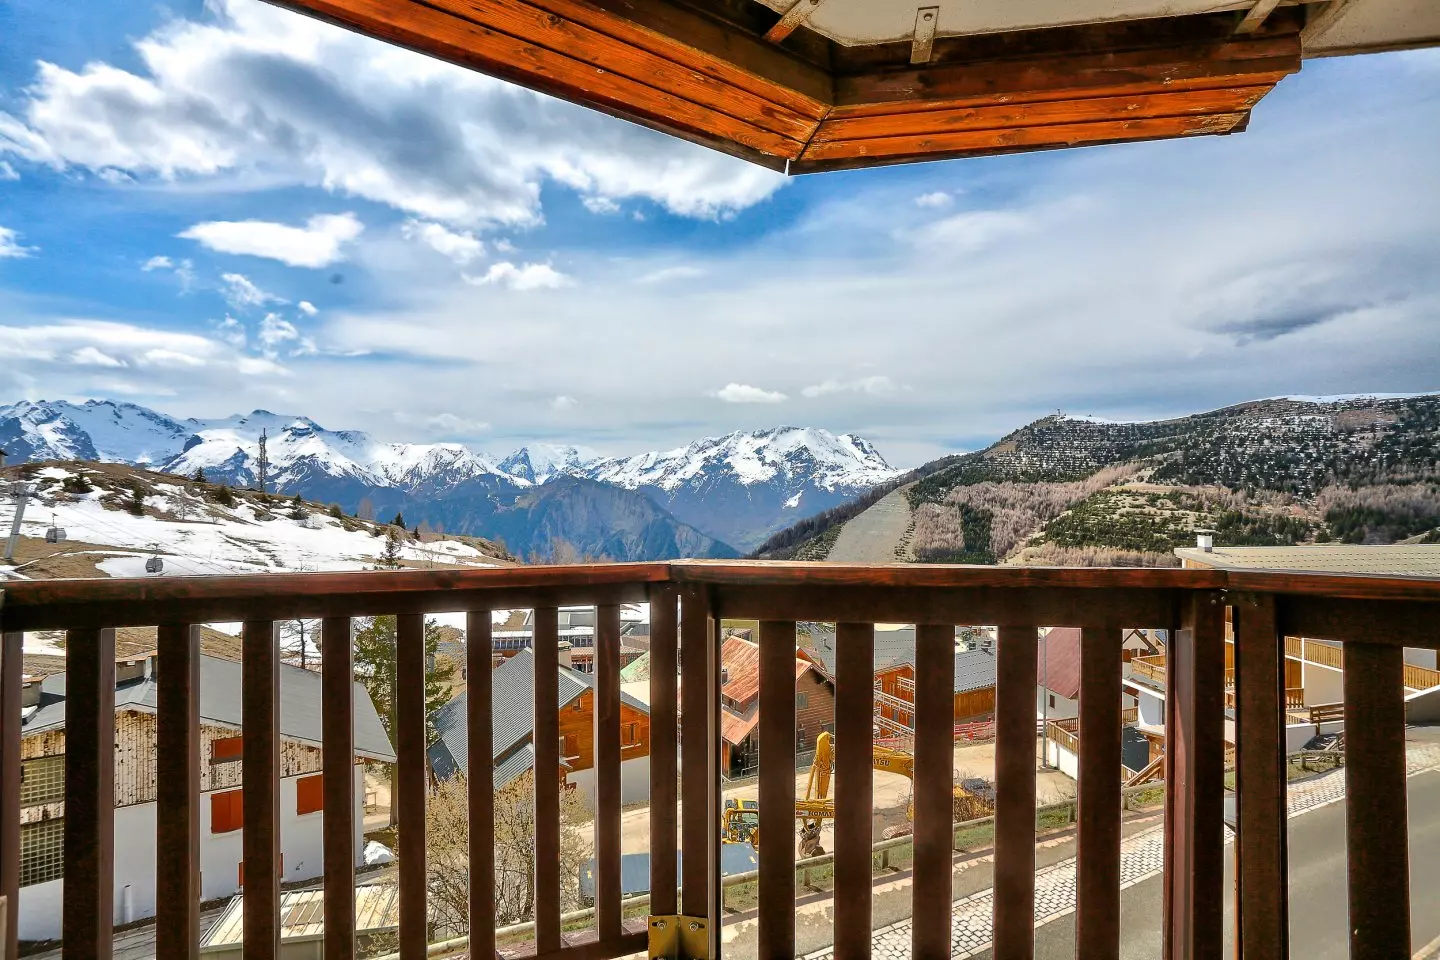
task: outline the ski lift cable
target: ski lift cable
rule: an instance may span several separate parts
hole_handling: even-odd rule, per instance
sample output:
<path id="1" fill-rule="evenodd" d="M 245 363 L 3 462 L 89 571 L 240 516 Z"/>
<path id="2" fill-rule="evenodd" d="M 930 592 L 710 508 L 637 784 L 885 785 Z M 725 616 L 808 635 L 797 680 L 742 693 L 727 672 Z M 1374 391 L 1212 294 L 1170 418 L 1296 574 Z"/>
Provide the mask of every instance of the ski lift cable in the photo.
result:
<path id="1" fill-rule="evenodd" d="M 167 550 L 167 555 L 176 563 L 195 575 L 230 575 L 232 571 L 219 565 L 171 548 Z M 71 526 L 82 530 L 87 526 L 93 527 L 109 532 L 119 541 L 113 545 L 125 549 L 136 550 L 140 548 L 130 544 L 134 539 L 134 534 L 97 517 L 84 515 L 80 524 L 70 521 Z"/>

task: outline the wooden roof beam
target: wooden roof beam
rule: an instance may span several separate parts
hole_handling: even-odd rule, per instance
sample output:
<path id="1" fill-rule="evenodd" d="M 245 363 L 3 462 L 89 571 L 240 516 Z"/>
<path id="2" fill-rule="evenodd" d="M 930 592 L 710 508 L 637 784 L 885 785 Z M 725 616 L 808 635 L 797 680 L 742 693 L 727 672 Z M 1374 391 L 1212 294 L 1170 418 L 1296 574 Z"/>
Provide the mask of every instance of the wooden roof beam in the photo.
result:
<path id="1" fill-rule="evenodd" d="M 809 18 L 824 0 L 796 0 L 776 24 L 769 29 L 764 35 L 766 40 L 775 44 L 781 43 Z"/>
<path id="2" fill-rule="evenodd" d="M 1239 35 L 1251 34 L 1259 30 L 1269 16 L 1279 4 L 1280 0 L 1257 0 L 1237 25 L 1234 32 Z"/>

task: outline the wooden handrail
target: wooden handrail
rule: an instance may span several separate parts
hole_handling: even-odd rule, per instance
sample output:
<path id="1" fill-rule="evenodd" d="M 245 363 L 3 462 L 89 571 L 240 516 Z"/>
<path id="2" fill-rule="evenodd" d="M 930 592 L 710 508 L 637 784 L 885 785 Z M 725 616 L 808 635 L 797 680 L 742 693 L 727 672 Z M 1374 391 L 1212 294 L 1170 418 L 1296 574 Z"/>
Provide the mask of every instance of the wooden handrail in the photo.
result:
<path id="1" fill-rule="evenodd" d="M 1085 729 L 1109 732 L 1081 738 L 1076 720 L 1051 721 L 1044 731 L 1078 756 L 1083 779 L 1107 770 L 1099 787 L 1083 791 L 1078 840 L 1086 892 L 1077 909 L 1077 942 L 1098 956 L 1118 942 L 1118 832 L 1113 821 L 1120 722 L 1118 672 L 1123 626 L 1173 631 L 1166 655 L 1132 659 L 1134 674 L 1169 683 L 1165 777 L 1172 841 L 1163 879 L 1171 912 L 1166 933 L 1177 955 L 1213 955 L 1219 948 L 1224 859 L 1220 846 L 1226 606 L 1237 619 L 1232 700 L 1244 694 L 1236 726 L 1243 789 L 1267 802 L 1246 805 L 1246 843 L 1238 853 L 1250 903 L 1283 902 L 1283 776 L 1264 760 L 1296 691 L 1282 691 L 1274 670 L 1286 635 L 1340 640 L 1344 650 L 1317 643 L 1315 655 L 1346 663 L 1347 695 L 1388 722 L 1366 732 L 1367 762 L 1347 769 L 1368 779 L 1352 806 L 1384 805 L 1404 742 L 1386 683 L 1423 675 L 1402 670 L 1400 646 L 1439 647 L 1440 580 L 1211 570 L 1075 569 L 680 561 L 666 563 L 138 580 L 8 581 L 0 595 L 5 652 L 20 650 L 20 630 L 67 629 L 74 692 L 104 704 L 114 627 L 163 623 L 166 650 L 178 650 L 193 623 L 245 621 L 245 715 L 273 718 L 274 623 L 301 616 L 326 618 L 322 637 L 344 637 L 351 617 L 399 613 L 401 664 L 395 691 L 400 764 L 401 955 L 425 952 L 423 614 L 465 610 L 481 651 L 491 609 L 536 609 L 535 770 L 559 770 L 555 609 L 572 603 L 600 606 L 595 650 L 597 815 L 596 926 L 589 940 L 561 937 L 560 813 L 558 777 L 536 777 L 536 948 L 548 960 L 607 960 L 644 949 L 645 931 L 622 916 L 619 859 L 620 763 L 618 603 L 652 603 L 652 661 L 670 676 L 652 677 L 652 695 L 684 704 L 652 704 L 652 878 L 658 911 L 706 918 L 718 937 L 720 788 L 719 617 L 760 619 L 760 813 L 771 841 L 761 847 L 760 953 L 793 954 L 794 820 L 794 649 L 796 620 L 839 621 L 846 661 L 838 694 L 849 725 L 840 745 L 843 783 L 871 768 L 844 745 L 863 742 L 876 698 L 863 642 L 876 622 L 918 623 L 915 719 L 915 952 L 926 955 L 949 950 L 952 819 L 960 808 L 953 781 L 953 649 L 956 625 L 998 625 L 995 954 L 1002 957 L 1034 936 L 1034 664 L 1040 627 L 1080 626 L 1086 650 L 1099 649 L 1107 659 L 1081 659 Z M 114 741 L 102 720 L 74 710 L 66 757 L 66 832 L 78 866 L 67 864 L 65 941 L 102 958 L 108 955 L 113 842 L 105 770 Z M 246 789 L 247 871 L 256 887 L 247 899 L 247 949 L 268 957 L 276 919 L 266 854 L 279 831 L 276 805 Z M 862 916 L 871 882 L 855 849 L 867 823 L 849 793 L 835 800 L 847 851 L 837 859 L 836 898 L 849 917 L 836 960 L 862 960 L 870 954 Z M 1408 919 L 1371 902 L 1370 885 L 1397 887 L 1351 854 L 1351 900 L 1369 943 L 1400 943 Z M 242 760 L 244 781 L 269 789 L 278 779 L 275 726 L 260 719 Z M 167 828 L 166 889 L 186 889 L 197 826 L 186 820 Z M 19 809 L 19 723 L 0 723 L 0 810 Z M 1387 855 L 1385 870 L 1405 874 L 1404 817 L 1366 823 L 1363 833 Z M 195 702 L 173 675 L 160 710 L 166 741 L 188 751 L 196 738 L 174 712 Z M 1284 955 L 1285 930 L 1247 910 L 1240 940 L 1256 955 Z M 17 904 L 18 833 L 0 823 L 0 895 Z M 470 781 L 471 854 L 487 835 L 481 819 L 495 801 L 489 776 Z M 20 656 L 0 658 L 0 709 L 18 706 Z M 196 914 L 187 906 L 165 912 L 163 942 L 178 943 Z M 321 704 L 326 730 L 343 729 L 349 705 L 338 695 Z M 194 786 L 170 783 L 165 808 L 190 810 Z M 355 949 L 341 920 L 326 945 L 342 960 Z M 1343 717 L 1344 705 L 1327 703 L 1304 712 L 1312 723 Z M 487 888 L 476 886 L 471 916 L 492 923 Z M 483 696 L 471 701 L 470 730 L 490 729 Z M 324 804 L 343 806 L 343 777 L 327 777 Z M 193 779 L 198 763 L 165 761 L 167 775 Z M 471 657 L 471 685 L 488 683 L 486 657 Z M 343 886 L 348 870 L 327 858 L 326 874 Z M 326 738 L 327 753 L 348 754 L 343 738 Z M 332 668 L 327 689 L 343 690 L 344 671 Z M 13 960 L 12 923 L 0 960 Z M 674 850 L 687 851 L 676 878 Z"/>

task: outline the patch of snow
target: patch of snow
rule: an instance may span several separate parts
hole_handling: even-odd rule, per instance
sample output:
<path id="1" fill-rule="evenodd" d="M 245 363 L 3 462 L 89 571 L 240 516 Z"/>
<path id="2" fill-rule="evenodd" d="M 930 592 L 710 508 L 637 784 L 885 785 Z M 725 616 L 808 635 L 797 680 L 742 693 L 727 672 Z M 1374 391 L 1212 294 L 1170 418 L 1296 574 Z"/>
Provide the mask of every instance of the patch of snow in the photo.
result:
<path id="1" fill-rule="evenodd" d="M 366 866 L 375 866 L 387 864 L 394 862 L 394 856 L 390 849 L 376 841 L 371 840 L 366 842 L 363 853 L 364 862 Z"/>

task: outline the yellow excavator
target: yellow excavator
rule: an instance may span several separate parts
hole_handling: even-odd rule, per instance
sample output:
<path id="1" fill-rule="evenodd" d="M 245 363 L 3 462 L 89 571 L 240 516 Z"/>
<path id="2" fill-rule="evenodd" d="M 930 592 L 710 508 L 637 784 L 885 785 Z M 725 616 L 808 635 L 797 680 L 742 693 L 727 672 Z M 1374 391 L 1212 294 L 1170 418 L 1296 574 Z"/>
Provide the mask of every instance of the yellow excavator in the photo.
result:
<path id="1" fill-rule="evenodd" d="M 827 731 L 817 735 L 816 752 L 808 776 L 805 799 L 796 801 L 796 817 L 800 822 L 796 855 L 803 857 L 818 856 L 825 853 L 819 842 L 822 821 L 835 816 L 834 800 L 828 797 L 834 759 L 834 736 Z M 969 778 L 953 785 L 954 817 L 964 819 L 993 812 L 993 790 L 988 782 L 980 778 Z M 903 775 L 912 782 L 912 796 L 907 805 L 907 820 L 913 820 L 914 755 L 905 751 L 874 745 L 872 749 L 872 769 Z"/>

